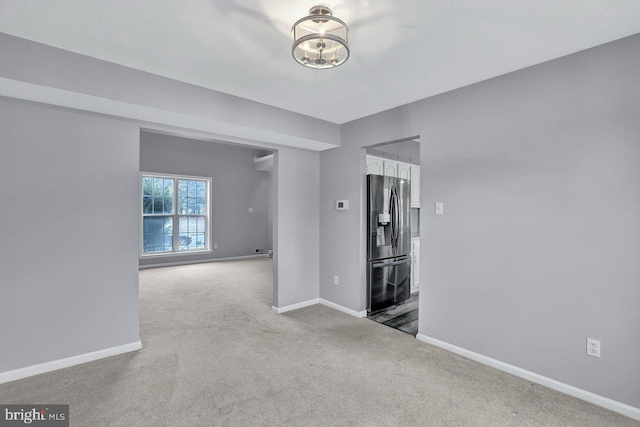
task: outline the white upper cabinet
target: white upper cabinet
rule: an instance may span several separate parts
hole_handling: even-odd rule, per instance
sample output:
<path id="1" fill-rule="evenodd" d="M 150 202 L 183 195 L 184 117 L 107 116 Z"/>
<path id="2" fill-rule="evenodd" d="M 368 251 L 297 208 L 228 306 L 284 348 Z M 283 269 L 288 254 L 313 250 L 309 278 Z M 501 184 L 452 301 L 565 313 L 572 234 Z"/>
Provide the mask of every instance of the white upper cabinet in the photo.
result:
<path id="1" fill-rule="evenodd" d="M 383 159 L 375 157 L 370 156 L 366 156 L 367 174 L 384 175 L 384 163 Z"/>
<path id="2" fill-rule="evenodd" d="M 393 177 L 397 177 L 398 165 L 397 161 L 384 160 L 384 175 L 387 176 Z"/>
<path id="3" fill-rule="evenodd" d="M 411 183 L 411 207 L 420 207 L 420 167 L 404 163 L 367 155 L 366 158 L 366 162 L 367 174 L 381 175 L 401 178 L 404 179 L 409 179 Z"/>
<path id="4" fill-rule="evenodd" d="M 411 165 L 404 163 L 400 163 L 399 161 L 398 166 L 397 173 L 397 177 L 400 178 L 404 179 L 411 180 L 411 175 L 410 171 Z"/>
<path id="5" fill-rule="evenodd" d="M 411 179 L 411 207 L 420 207 L 420 166 L 410 166 Z"/>

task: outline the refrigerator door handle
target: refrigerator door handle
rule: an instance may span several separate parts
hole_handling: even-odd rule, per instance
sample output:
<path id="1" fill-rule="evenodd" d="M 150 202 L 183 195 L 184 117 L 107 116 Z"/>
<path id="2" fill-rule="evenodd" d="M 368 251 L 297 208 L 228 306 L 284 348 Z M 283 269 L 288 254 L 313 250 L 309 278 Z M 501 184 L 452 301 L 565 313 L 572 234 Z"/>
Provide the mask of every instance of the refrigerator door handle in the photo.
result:
<path id="1" fill-rule="evenodd" d="M 400 265 L 412 262 L 410 257 L 399 261 L 391 262 L 385 262 L 375 263 L 371 266 L 374 268 L 387 267 Z"/>
<path id="2" fill-rule="evenodd" d="M 390 217 L 390 228 L 391 226 L 390 233 L 391 245 L 392 249 L 395 249 L 395 217 L 394 210 L 395 206 L 394 201 L 394 197 L 393 188 L 391 188 L 390 195 L 389 205 Z"/>
<path id="3" fill-rule="evenodd" d="M 392 188 L 392 202 L 393 210 L 392 217 L 393 225 L 392 229 L 393 237 L 393 245 L 396 250 L 398 249 L 399 225 L 399 201 L 397 189 L 394 185 Z"/>
<path id="4" fill-rule="evenodd" d="M 390 190 L 389 208 L 390 212 L 391 228 L 390 232 L 391 242 L 392 249 L 397 249 L 396 234 L 396 199 L 395 186 L 392 186 Z"/>

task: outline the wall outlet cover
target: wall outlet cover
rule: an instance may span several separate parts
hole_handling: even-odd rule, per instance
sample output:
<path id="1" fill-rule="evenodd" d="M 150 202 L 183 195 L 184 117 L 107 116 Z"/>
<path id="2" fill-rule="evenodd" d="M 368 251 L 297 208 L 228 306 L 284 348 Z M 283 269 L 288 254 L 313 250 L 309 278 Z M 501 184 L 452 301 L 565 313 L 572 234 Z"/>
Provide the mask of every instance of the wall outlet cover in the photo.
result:
<path id="1" fill-rule="evenodd" d="M 600 358 L 601 346 L 601 345 L 600 341 L 594 339 L 588 338 L 587 339 L 587 350 L 586 348 L 587 355 L 595 357 Z"/>

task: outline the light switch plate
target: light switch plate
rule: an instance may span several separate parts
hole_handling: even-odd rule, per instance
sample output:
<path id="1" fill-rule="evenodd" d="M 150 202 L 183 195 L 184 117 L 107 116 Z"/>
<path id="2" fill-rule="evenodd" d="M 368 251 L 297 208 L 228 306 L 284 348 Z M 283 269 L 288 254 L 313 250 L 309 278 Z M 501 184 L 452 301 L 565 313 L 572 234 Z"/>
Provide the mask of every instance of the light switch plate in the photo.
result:
<path id="1" fill-rule="evenodd" d="M 438 215 L 443 215 L 444 211 L 444 206 L 443 202 L 436 202 L 435 207 L 436 207 L 435 214 Z"/>

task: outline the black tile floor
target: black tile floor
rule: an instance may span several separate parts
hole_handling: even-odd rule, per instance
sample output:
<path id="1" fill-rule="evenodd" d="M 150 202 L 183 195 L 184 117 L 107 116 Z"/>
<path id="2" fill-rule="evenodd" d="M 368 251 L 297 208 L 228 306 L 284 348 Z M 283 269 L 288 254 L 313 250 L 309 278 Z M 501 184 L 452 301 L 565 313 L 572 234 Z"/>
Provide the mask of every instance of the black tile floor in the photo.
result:
<path id="1" fill-rule="evenodd" d="M 375 314 L 369 318 L 375 321 L 413 335 L 417 335 L 418 331 L 418 293 L 416 292 L 407 300 L 403 303 L 392 306 Z"/>

